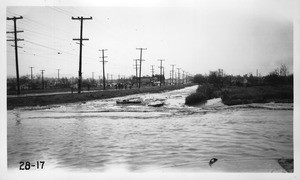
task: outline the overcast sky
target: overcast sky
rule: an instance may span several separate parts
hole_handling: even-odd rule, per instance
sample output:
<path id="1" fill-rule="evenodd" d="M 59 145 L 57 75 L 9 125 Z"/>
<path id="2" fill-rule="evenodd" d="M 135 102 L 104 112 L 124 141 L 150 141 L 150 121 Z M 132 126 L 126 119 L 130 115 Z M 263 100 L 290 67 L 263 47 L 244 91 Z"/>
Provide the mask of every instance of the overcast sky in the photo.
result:
<path id="1" fill-rule="evenodd" d="M 80 24 L 79 20 L 71 20 L 72 16 L 76 17 L 81 16 L 88 17 L 92 16 L 93 20 L 84 20 L 83 31 L 83 38 L 89 38 L 89 41 L 84 41 L 83 52 L 83 78 L 91 78 L 94 71 L 95 79 L 102 75 L 101 53 L 98 49 L 109 49 L 104 54 L 108 56 L 105 70 L 115 78 L 119 75 L 131 76 L 135 74 L 134 63 L 133 59 L 139 58 L 139 51 L 135 49 L 139 47 L 148 48 L 143 53 L 142 75 L 150 75 L 151 65 L 155 65 L 155 73 L 159 72 L 157 59 L 164 59 L 165 73 L 169 78 L 171 64 L 176 64 L 175 68 L 180 68 L 192 74 L 204 73 L 221 68 L 228 74 L 241 75 L 249 73 L 255 74 L 257 68 L 261 74 L 265 75 L 282 64 L 286 64 L 291 72 L 293 72 L 293 1 L 285 0 L 229 0 L 225 1 L 215 0 L 208 1 L 188 1 L 185 5 L 182 0 L 179 4 L 158 3 L 168 1 L 156 1 L 156 5 L 146 6 L 122 6 L 100 7 L 61 6 L 39 7 L 27 6 L 7 8 L 7 17 L 22 15 L 23 19 L 17 21 L 18 30 L 24 30 L 23 34 L 18 32 L 18 37 L 26 40 L 18 42 L 23 48 L 19 50 L 19 67 L 20 75 L 30 74 L 30 67 L 33 67 L 33 75 L 40 74 L 40 70 L 45 70 L 44 75 L 48 77 L 57 77 L 57 69 L 60 69 L 60 77 L 78 77 L 79 53 L 79 46 L 72 38 L 79 38 Z M 7 76 L 16 76 L 13 42 L 7 42 Z M 13 31 L 13 21 L 7 21 L 7 31 Z M 8 34 L 6 38 L 10 39 L 14 35 Z"/>

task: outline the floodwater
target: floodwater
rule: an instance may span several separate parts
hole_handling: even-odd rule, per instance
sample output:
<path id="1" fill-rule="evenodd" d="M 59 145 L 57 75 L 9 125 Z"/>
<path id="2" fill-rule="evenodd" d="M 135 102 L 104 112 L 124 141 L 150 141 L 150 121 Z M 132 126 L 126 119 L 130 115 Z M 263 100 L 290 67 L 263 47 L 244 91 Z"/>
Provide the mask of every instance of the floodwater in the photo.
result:
<path id="1" fill-rule="evenodd" d="M 273 103 L 232 106 L 225 106 L 220 99 L 212 99 L 205 104 L 194 107 L 184 106 L 184 100 L 187 95 L 195 91 L 197 87 L 193 86 L 184 89 L 154 94 L 144 94 L 132 95 L 124 97 L 53 106 L 20 108 L 8 111 L 7 132 L 8 170 L 18 170 L 20 161 L 34 162 L 39 161 L 45 161 L 44 170 L 50 170 L 96 172 L 104 172 L 116 169 L 132 172 L 172 171 L 181 172 L 285 172 L 277 163 L 278 158 L 293 158 L 293 104 L 277 104 Z M 138 98 L 142 99 L 142 104 L 132 105 L 117 105 L 115 101 L 129 98 Z M 161 107 L 151 107 L 147 105 L 158 99 L 166 103 Z M 208 163 L 211 158 L 219 159 L 210 167 Z"/>

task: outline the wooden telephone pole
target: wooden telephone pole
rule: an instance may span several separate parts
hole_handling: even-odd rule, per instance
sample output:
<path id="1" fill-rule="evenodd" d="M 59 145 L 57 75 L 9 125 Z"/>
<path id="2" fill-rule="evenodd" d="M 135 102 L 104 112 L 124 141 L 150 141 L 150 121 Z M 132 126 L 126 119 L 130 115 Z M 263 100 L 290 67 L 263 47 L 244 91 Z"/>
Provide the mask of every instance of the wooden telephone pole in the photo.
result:
<path id="1" fill-rule="evenodd" d="M 142 52 L 143 50 L 147 50 L 147 48 L 137 48 L 135 49 L 140 50 L 140 62 L 139 66 L 140 64 L 139 73 L 139 82 L 138 86 L 140 89 L 141 83 L 141 77 L 142 65 L 142 61 L 146 61 L 144 60 L 142 60 Z"/>
<path id="2" fill-rule="evenodd" d="M 32 69 L 35 67 L 28 67 L 31 69 L 31 83 L 33 80 L 33 73 Z"/>
<path id="3" fill-rule="evenodd" d="M 42 89 L 44 89 L 44 71 L 46 70 L 41 70 L 42 74 Z"/>
<path id="4" fill-rule="evenodd" d="M 162 72 L 163 66 L 162 65 L 162 61 L 166 61 L 163 59 L 158 59 L 159 62 L 160 60 L 160 67 L 159 65 L 160 71 L 160 87 L 162 83 L 162 75 L 163 77 Z"/>
<path id="5" fill-rule="evenodd" d="M 83 36 L 83 20 L 92 20 L 92 17 L 86 18 L 85 18 L 81 16 L 82 17 L 78 17 L 76 18 L 72 17 L 72 20 L 80 20 L 81 23 L 80 28 L 80 37 L 79 39 L 74 38 L 73 40 L 78 40 L 79 42 L 80 47 L 79 56 L 79 70 L 78 74 L 79 72 L 78 85 L 78 93 L 81 93 L 82 79 L 82 44 L 83 46 L 82 41 L 84 40 L 88 40 L 90 39 L 86 38 L 81 37 Z"/>
<path id="6" fill-rule="evenodd" d="M 151 65 L 151 69 L 152 77 L 154 76 L 154 65 Z"/>
<path id="7" fill-rule="evenodd" d="M 22 48 L 20 47 L 18 47 L 17 42 L 20 41 L 24 41 L 24 39 L 18 39 L 17 37 L 17 33 L 23 32 L 25 31 L 17 31 L 17 27 L 16 22 L 17 19 L 23 19 L 23 17 L 22 16 L 18 17 L 13 16 L 15 17 L 11 18 L 7 17 L 7 20 L 13 20 L 14 22 L 14 31 L 8 32 L 6 33 L 13 33 L 14 35 L 14 39 L 9 39 L 6 41 L 14 41 L 14 46 L 12 47 L 15 47 L 15 56 L 16 68 L 17 84 L 17 93 L 19 96 L 20 92 L 20 86 L 19 75 L 18 54 L 18 48 Z"/>
<path id="8" fill-rule="evenodd" d="M 105 90 L 105 85 L 106 87 L 105 80 L 106 82 L 105 75 L 105 62 L 106 62 L 108 61 L 104 61 L 106 60 L 104 59 L 108 57 L 104 55 L 104 51 L 107 51 L 107 49 L 102 49 L 98 51 L 102 51 L 102 57 L 99 58 L 102 58 L 102 61 L 99 62 L 102 62 L 103 68 L 103 79 L 102 77 L 103 81 L 103 90 Z"/>
<path id="9" fill-rule="evenodd" d="M 178 84 L 180 84 L 180 69 L 182 68 L 177 68 L 178 72 L 177 76 L 178 78 Z"/>
<path id="10" fill-rule="evenodd" d="M 174 79 L 174 68 L 175 64 L 170 65 L 172 66 L 172 80 L 171 81 L 172 85 L 174 85 L 174 81 L 173 83 Z"/>

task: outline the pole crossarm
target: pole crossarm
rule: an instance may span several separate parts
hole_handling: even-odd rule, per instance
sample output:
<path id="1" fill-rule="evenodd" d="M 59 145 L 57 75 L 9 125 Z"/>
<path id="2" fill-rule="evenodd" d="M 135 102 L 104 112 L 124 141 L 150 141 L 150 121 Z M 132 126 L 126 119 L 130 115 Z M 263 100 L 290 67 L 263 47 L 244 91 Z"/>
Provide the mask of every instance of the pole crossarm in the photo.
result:
<path id="1" fill-rule="evenodd" d="M 24 39 L 15 39 L 17 40 L 13 39 L 9 39 L 6 41 L 24 41 Z"/>
<path id="2" fill-rule="evenodd" d="M 82 38 L 84 39 L 77 38 L 73 38 L 73 40 L 80 40 L 78 41 L 85 40 L 89 40 L 89 38 Z"/>
<path id="3" fill-rule="evenodd" d="M 82 20 L 80 19 L 85 20 L 92 20 L 92 16 L 88 17 L 90 18 L 85 18 L 81 16 L 80 18 L 79 16 L 76 18 L 72 16 L 72 20 Z"/>
<path id="4" fill-rule="evenodd" d="M 5 33 L 20 33 L 25 31 L 22 30 L 20 30 L 15 32 L 13 31 L 8 31 Z"/>
<path id="5" fill-rule="evenodd" d="M 19 19 L 23 19 L 23 17 L 22 16 L 16 17 L 15 16 L 11 18 L 7 17 L 7 20 L 14 20 Z"/>
<path id="6" fill-rule="evenodd" d="M 22 48 L 24 47 L 18 46 L 16 47 L 18 48 Z M 13 47 L 15 47 L 15 45 L 10 45 Z"/>

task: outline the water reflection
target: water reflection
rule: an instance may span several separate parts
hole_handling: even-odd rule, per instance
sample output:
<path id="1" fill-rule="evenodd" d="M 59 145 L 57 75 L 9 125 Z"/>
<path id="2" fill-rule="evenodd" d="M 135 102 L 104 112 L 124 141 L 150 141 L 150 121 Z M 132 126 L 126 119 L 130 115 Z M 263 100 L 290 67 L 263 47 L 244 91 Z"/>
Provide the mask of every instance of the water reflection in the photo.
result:
<path id="1" fill-rule="evenodd" d="M 15 115 L 16 125 L 17 126 L 21 124 L 21 121 L 20 114 L 21 113 L 17 112 L 13 115 Z"/>

